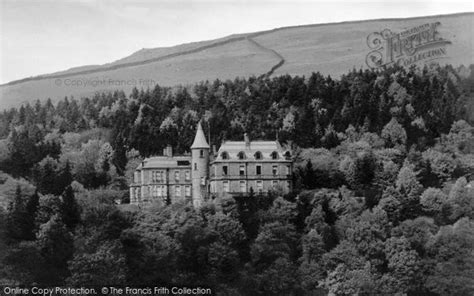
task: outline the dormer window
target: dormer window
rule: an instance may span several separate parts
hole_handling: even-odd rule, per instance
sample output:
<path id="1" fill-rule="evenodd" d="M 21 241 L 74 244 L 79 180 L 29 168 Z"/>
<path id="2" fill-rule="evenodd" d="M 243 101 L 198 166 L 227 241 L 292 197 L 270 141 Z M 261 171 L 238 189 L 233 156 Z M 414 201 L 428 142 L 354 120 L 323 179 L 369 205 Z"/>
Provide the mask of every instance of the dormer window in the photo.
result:
<path id="1" fill-rule="evenodd" d="M 286 151 L 284 155 L 286 159 L 290 159 L 291 158 L 291 154 L 290 151 Z"/>
<path id="2" fill-rule="evenodd" d="M 238 153 L 238 159 L 241 160 L 245 159 L 245 153 L 242 151 Z"/>
<path id="3" fill-rule="evenodd" d="M 257 151 L 254 156 L 255 156 L 256 161 L 257 160 L 261 160 L 262 158 L 262 153 L 259 151 Z"/>
<path id="4" fill-rule="evenodd" d="M 225 160 L 229 159 L 229 157 L 228 153 L 224 151 L 224 152 L 221 153 L 221 157 L 224 161 Z"/>
<path id="5" fill-rule="evenodd" d="M 275 151 L 271 153 L 271 158 L 274 160 L 278 159 L 278 152 Z"/>

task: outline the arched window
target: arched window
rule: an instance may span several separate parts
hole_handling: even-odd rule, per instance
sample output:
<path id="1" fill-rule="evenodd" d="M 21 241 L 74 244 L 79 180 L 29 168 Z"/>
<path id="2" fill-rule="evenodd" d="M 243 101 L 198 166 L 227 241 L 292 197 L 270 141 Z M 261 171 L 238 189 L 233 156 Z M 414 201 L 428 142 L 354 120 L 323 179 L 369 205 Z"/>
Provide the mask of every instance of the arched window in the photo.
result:
<path id="1" fill-rule="evenodd" d="M 245 159 L 245 153 L 242 151 L 238 153 L 238 159 L 241 160 Z"/>
<path id="2" fill-rule="evenodd" d="M 229 156 L 227 152 L 225 151 L 221 153 L 221 158 L 225 160 L 230 158 L 229 157 Z"/>
<path id="3" fill-rule="evenodd" d="M 276 159 L 278 159 L 278 152 L 275 151 L 271 153 L 271 158 L 275 160 Z"/>
<path id="4" fill-rule="evenodd" d="M 290 151 L 286 151 L 284 155 L 286 159 L 290 159 L 291 158 L 291 154 Z"/>
<path id="5" fill-rule="evenodd" d="M 255 156 L 255 159 L 258 160 L 262 159 L 262 153 L 259 151 L 257 151 L 254 156 Z"/>

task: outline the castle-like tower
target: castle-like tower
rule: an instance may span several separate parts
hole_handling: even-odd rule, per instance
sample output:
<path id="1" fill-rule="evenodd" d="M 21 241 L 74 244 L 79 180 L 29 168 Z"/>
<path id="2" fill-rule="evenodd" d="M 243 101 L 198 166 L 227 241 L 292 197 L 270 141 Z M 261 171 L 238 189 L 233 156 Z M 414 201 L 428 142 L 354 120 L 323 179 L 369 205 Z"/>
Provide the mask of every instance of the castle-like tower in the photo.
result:
<path id="1" fill-rule="evenodd" d="M 204 200 L 207 196 L 207 189 L 209 177 L 209 157 L 210 147 L 206 140 L 200 121 L 197 126 L 197 130 L 194 141 L 191 147 L 192 163 L 191 162 L 192 188 L 192 195 L 193 205 L 195 208 L 199 208 Z"/>

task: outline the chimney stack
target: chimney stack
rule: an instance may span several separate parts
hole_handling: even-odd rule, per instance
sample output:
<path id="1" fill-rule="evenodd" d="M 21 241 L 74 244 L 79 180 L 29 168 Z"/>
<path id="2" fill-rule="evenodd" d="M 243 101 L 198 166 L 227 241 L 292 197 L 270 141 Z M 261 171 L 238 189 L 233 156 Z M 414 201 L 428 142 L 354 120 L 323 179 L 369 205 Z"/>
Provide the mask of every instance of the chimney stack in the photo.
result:
<path id="1" fill-rule="evenodd" d="M 250 141 L 249 137 L 247 133 L 244 133 L 244 137 L 245 145 L 246 147 L 250 147 Z"/>
<path id="2" fill-rule="evenodd" d="M 167 152 L 167 156 L 169 157 L 173 157 L 172 145 L 171 147 L 171 145 L 167 145 L 167 149 L 166 147 Z"/>

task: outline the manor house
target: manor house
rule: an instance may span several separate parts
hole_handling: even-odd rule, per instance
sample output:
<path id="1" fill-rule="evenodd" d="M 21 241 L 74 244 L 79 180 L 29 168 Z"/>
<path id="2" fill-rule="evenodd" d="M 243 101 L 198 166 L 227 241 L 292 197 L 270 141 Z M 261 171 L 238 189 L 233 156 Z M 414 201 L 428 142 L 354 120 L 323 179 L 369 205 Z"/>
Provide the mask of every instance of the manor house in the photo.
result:
<path id="1" fill-rule="evenodd" d="M 164 149 L 162 156 L 156 156 L 145 159 L 136 169 L 130 188 L 130 203 L 139 205 L 159 200 L 165 203 L 192 202 L 195 208 L 199 208 L 204 200 L 211 198 L 219 198 L 225 196 L 247 195 L 251 190 L 256 194 L 265 194 L 272 190 L 280 190 L 286 193 L 290 191 L 292 186 L 291 182 L 292 178 L 293 164 L 290 151 L 284 151 L 278 141 L 251 141 L 246 133 L 243 141 L 224 141 L 217 152 L 211 150 L 203 131 L 201 123 L 198 124 L 194 141 L 190 148 L 192 154 L 175 156 L 170 145 Z"/>

